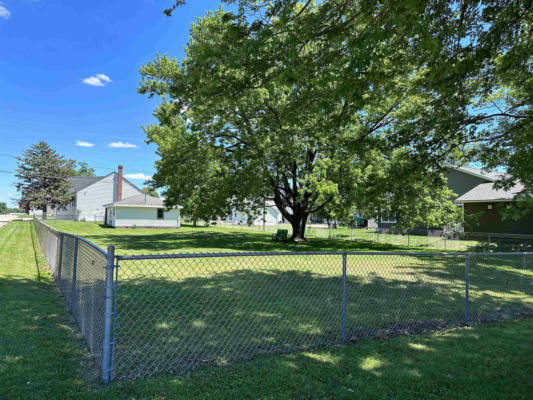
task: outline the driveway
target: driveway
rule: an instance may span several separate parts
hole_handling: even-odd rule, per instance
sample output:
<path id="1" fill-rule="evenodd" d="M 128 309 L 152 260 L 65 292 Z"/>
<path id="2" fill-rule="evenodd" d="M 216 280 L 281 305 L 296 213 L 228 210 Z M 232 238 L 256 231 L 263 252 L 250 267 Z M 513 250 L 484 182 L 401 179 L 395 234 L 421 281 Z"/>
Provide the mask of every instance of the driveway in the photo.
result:
<path id="1" fill-rule="evenodd" d="M 13 220 L 18 218 L 18 216 L 10 215 L 0 215 L 0 227 L 1 227 Z"/>

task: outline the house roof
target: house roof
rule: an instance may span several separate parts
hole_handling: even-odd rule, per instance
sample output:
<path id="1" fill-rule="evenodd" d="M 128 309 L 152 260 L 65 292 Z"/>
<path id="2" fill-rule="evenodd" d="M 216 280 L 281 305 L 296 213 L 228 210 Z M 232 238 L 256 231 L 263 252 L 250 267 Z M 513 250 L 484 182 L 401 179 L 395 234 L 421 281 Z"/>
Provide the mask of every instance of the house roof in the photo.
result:
<path id="1" fill-rule="evenodd" d="M 97 182 L 112 175 L 117 175 L 117 172 L 111 172 L 110 174 L 103 176 L 76 176 L 67 178 L 71 182 L 72 186 L 70 190 L 71 193 L 76 193 Z M 128 183 L 140 192 L 141 191 L 137 186 L 123 176 L 123 181 Z"/>
<path id="2" fill-rule="evenodd" d="M 151 196 L 147 194 L 141 194 L 133 196 L 111 203 L 104 205 L 106 207 L 114 206 L 117 207 L 132 207 L 155 208 L 163 208 L 165 207 L 163 199 Z M 175 208 L 182 208 L 180 205 Z"/>
<path id="3" fill-rule="evenodd" d="M 510 201 L 514 199 L 516 195 L 520 193 L 525 187 L 521 184 L 517 184 L 508 191 L 494 188 L 494 182 L 480 184 L 456 199 L 455 203 L 483 202 L 488 201 Z"/>
<path id="4" fill-rule="evenodd" d="M 74 177 L 69 177 L 68 180 L 71 184 L 72 185 L 70 191 L 71 193 L 75 193 L 100 180 L 105 177 L 99 176 L 101 177 L 91 176 L 72 176 Z"/>
<path id="5" fill-rule="evenodd" d="M 448 163 L 447 167 L 470 175 L 485 179 L 489 181 L 494 182 L 499 179 L 507 176 L 507 174 L 501 172 L 493 171 L 485 171 L 480 169 L 464 166 L 455 166 Z"/>

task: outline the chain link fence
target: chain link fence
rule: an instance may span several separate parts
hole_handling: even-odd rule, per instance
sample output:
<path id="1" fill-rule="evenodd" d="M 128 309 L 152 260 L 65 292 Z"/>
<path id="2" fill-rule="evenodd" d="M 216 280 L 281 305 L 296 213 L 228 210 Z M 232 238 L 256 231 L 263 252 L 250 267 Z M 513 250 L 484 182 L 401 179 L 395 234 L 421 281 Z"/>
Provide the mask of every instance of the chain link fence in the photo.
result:
<path id="1" fill-rule="evenodd" d="M 98 289 L 94 293 L 99 317 L 87 328 L 96 330 L 101 344 L 97 346 L 105 381 L 168 373 L 175 374 L 205 366 L 218 366 L 267 354 L 298 351 L 337 345 L 373 337 L 384 337 L 425 332 L 445 327 L 459 326 L 533 315 L 533 253 L 294 252 L 114 255 L 112 246 L 108 249 L 106 270 L 104 253 L 100 252 L 100 264 L 83 266 L 85 273 L 98 269 Z M 71 308 L 79 320 L 92 320 L 82 314 L 81 302 L 76 300 Z M 65 263 L 70 263 L 74 256 L 64 246 L 61 253 Z M 62 234 L 50 230 L 50 234 L 38 235 L 47 244 L 47 235 L 58 238 Z M 65 294 L 73 288 L 57 279 Z M 78 277 L 83 256 L 78 248 Z"/>
<path id="2" fill-rule="evenodd" d="M 77 323 L 91 353 L 94 357 L 98 365 L 103 365 L 104 359 L 104 334 L 105 318 L 107 253 L 92 243 L 80 237 L 60 232 L 34 217 L 35 230 L 45 257 L 51 269 L 52 273 L 71 312 Z M 112 341 L 109 337 L 108 342 Z"/>
<path id="3" fill-rule="evenodd" d="M 443 234 L 434 235 L 409 233 L 401 233 L 394 231 L 385 233 L 378 230 L 365 227 L 356 228 L 343 225 L 333 226 L 322 224 L 309 224 L 306 228 L 306 237 L 311 238 L 332 239 L 341 240 L 356 241 L 362 244 L 366 242 L 382 246 L 384 251 L 387 247 L 400 246 L 415 249 L 436 249 L 452 251 L 487 252 L 491 251 L 506 252 L 533 252 L 533 235 L 519 234 L 468 232 L 453 234 L 449 237 Z M 209 225 L 235 230 L 263 232 L 275 234 L 278 229 L 292 230 L 291 225 L 286 223 L 270 224 L 263 225 L 259 224 L 232 223 L 223 221 L 213 221 Z"/>

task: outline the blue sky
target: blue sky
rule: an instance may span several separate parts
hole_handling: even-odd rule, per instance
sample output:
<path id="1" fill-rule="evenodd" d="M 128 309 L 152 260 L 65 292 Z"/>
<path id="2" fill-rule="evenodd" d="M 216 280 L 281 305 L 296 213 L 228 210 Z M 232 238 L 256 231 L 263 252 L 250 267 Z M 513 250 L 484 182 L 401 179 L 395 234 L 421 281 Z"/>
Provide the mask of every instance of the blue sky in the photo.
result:
<path id="1" fill-rule="evenodd" d="M 170 6 L 173 0 L 60 1 L 44 0 L 0 0 L 0 171 L 15 171 L 17 161 L 9 155 L 16 156 L 40 140 L 46 141 L 59 153 L 69 158 L 86 162 L 95 168 L 98 176 L 107 174 L 119 164 L 124 164 L 124 173 L 150 175 L 154 172 L 155 146 L 144 144 L 145 136 L 140 126 L 155 122 L 152 113 L 159 101 L 139 95 L 136 91 L 140 77 L 138 72 L 141 65 L 154 57 L 156 52 L 163 53 L 182 58 L 191 23 L 220 4 L 218 0 L 190 0 L 187 5 L 178 9 L 171 18 L 164 16 L 162 10 Z M 13 174 L 0 172 L 0 201 L 14 205 L 10 198 L 16 197 Z M 132 181 L 142 185 L 143 179 Z"/>

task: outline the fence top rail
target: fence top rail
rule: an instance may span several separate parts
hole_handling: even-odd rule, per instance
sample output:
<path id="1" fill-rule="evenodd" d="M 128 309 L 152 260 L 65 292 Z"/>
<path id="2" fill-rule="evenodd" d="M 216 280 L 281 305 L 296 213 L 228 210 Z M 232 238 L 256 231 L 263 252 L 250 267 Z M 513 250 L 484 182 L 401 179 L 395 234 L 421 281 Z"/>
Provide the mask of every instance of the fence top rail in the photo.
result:
<path id="1" fill-rule="evenodd" d="M 482 232 L 465 232 L 460 235 L 466 236 L 479 237 L 487 238 L 485 237 L 501 238 L 518 239 L 522 239 L 533 240 L 533 235 L 529 234 L 520 234 L 504 233 Z"/>
<path id="2" fill-rule="evenodd" d="M 48 229 L 55 233 L 59 235 L 70 236 L 68 237 L 76 238 L 81 241 L 92 247 L 103 255 L 107 257 L 107 252 L 95 244 L 84 238 L 80 236 L 73 234 L 63 232 L 56 229 L 45 223 L 34 216 L 34 220 L 43 225 Z"/>
<path id="3" fill-rule="evenodd" d="M 287 252 L 225 252 L 203 253 L 180 253 L 158 254 L 124 255 L 116 255 L 115 258 L 119 260 L 135 260 L 158 259 L 187 258 L 210 258 L 233 257 L 281 256 L 301 256 L 324 255 L 355 255 L 378 256 L 388 255 L 403 256 L 425 256 L 442 257 L 461 256 L 465 257 L 480 256 L 517 256 L 522 255 L 533 256 L 533 252 L 485 252 L 481 253 L 475 252 L 413 252 L 391 251 L 393 252 L 379 251 L 374 252 L 366 251 L 289 251 Z"/>

